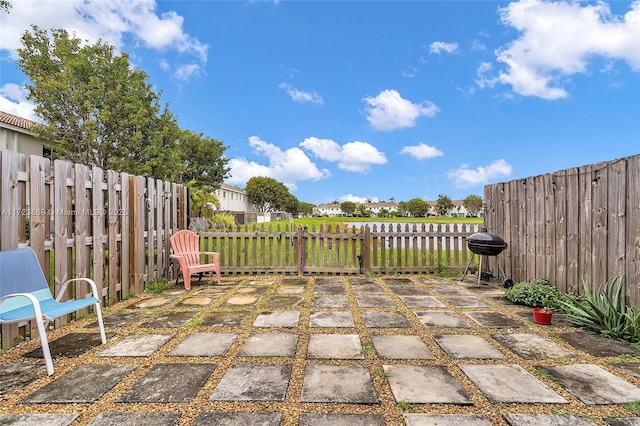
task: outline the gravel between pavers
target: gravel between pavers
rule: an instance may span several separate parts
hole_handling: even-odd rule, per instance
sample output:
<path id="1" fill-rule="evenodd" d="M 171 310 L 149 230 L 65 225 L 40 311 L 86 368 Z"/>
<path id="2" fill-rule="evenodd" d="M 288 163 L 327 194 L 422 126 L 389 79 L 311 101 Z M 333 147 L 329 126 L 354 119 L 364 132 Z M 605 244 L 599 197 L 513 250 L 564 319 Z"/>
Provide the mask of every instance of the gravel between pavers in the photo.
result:
<path id="1" fill-rule="evenodd" d="M 289 309 L 263 309 L 270 296 L 277 295 L 277 287 L 282 285 L 289 290 L 300 278 L 283 276 L 224 278 L 222 284 L 231 288 L 207 306 L 176 306 L 182 301 L 216 285 L 207 280 L 194 284 L 188 293 L 177 287 L 171 287 L 158 296 L 146 294 L 126 300 L 103 310 L 104 317 L 129 309 L 144 300 L 160 297 L 170 299 L 168 304 L 144 310 L 155 317 L 174 310 L 198 313 L 199 320 L 213 311 L 250 311 L 240 327 L 203 327 L 194 322 L 184 327 L 146 329 L 140 328 L 146 317 L 124 328 L 107 328 L 107 332 L 117 333 L 108 342 L 109 346 L 131 333 L 174 333 L 175 337 L 147 358 L 103 358 L 95 356 L 104 346 L 97 347 L 76 358 L 54 358 L 55 375 L 49 377 L 43 374 L 29 385 L 12 394 L 0 396 L 0 413 L 26 414 L 31 413 L 79 413 L 72 425 L 86 425 L 100 412 L 180 412 L 179 425 L 191 425 L 201 412 L 282 412 L 282 425 L 297 425 L 301 413 L 377 414 L 383 416 L 388 425 L 404 425 L 402 413 L 457 414 L 474 414 L 484 416 L 495 425 L 506 425 L 503 414 L 568 413 L 590 417 L 597 424 L 606 424 L 602 419 L 606 417 L 631 417 L 639 415 L 640 403 L 634 406 L 622 405 L 587 406 L 556 383 L 544 376 L 538 366 L 590 363 L 609 371 L 633 385 L 640 386 L 640 379 L 608 365 L 622 360 L 618 357 L 599 358 L 580 351 L 555 336 L 556 332 L 577 331 L 571 327 L 539 326 L 515 313 L 524 307 L 499 304 L 489 295 L 474 291 L 475 296 L 490 304 L 492 308 L 457 308 L 447 303 L 443 295 L 428 291 L 432 284 L 463 285 L 458 281 L 422 276 L 403 276 L 445 304 L 445 308 L 408 308 L 384 281 L 399 278 L 383 276 L 369 278 L 382 286 L 395 303 L 393 308 L 365 308 L 369 310 L 401 311 L 409 321 L 411 328 L 365 328 L 357 298 L 349 283 L 350 276 L 334 277 L 345 284 L 346 294 L 355 324 L 354 328 L 308 328 L 310 312 L 315 311 L 330 311 L 339 309 L 312 307 L 314 282 L 317 277 L 303 277 L 307 282 L 303 305 L 291 308 L 302 311 L 298 327 L 270 328 L 262 331 L 298 334 L 298 349 L 293 357 L 266 357 L 260 358 L 238 357 L 237 353 L 248 336 L 256 330 L 251 325 L 259 313 Z M 522 367 L 567 400 L 570 404 L 491 404 L 459 368 L 460 364 L 514 364 Z M 118 398 L 157 363 L 216 363 L 215 371 L 190 403 L 117 403 Z M 58 378 L 76 366 L 90 364 L 138 364 L 138 368 L 96 402 L 89 404 L 20 404 L 22 399 Z M 379 404 L 333 404 L 300 402 L 305 365 L 318 363 L 365 366 L 369 369 Z M 411 404 L 395 401 L 383 369 L 385 365 L 408 365 L 443 366 L 457 381 L 473 401 L 473 405 L 465 406 L 446 404 Z M 284 402 L 226 402 L 210 401 L 209 397 L 231 364 L 248 363 L 291 364 L 292 372 Z M 432 309 L 453 311 L 466 319 L 464 312 L 494 309 L 522 322 L 524 326 L 511 329 L 481 327 L 470 321 L 471 328 L 449 328 L 425 327 L 412 312 Z M 535 333 L 550 339 L 574 353 L 576 358 L 530 361 L 520 358 L 489 336 L 503 333 Z M 306 350 L 310 336 L 314 333 L 359 334 L 365 354 L 365 360 L 308 360 Z M 439 334 L 473 334 L 483 337 L 506 355 L 506 359 L 490 360 L 464 360 L 451 358 L 438 346 L 432 336 Z M 389 360 L 378 357 L 371 342 L 371 334 L 381 335 L 410 334 L 420 336 L 436 357 L 432 360 Z M 170 357 L 166 356 L 188 335 L 196 332 L 238 333 L 238 338 L 224 357 Z M 44 363 L 40 360 L 22 357 L 24 353 L 39 347 L 39 341 L 29 341 L 0 355 L 0 363 Z M 80 332 L 97 332 L 97 328 L 86 328 L 96 318 L 87 318 L 69 324 L 48 334 L 50 342 L 69 333 Z M 229 297 L 251 294 L 245 292 L 247 288 L 260 288 L 265 287 L 254 307 L 225 305 Z M 475 280 L 468 280 L 463 284 L 472 291 L 475 286 Z M 637 356 L 626 361 L 640 362 Z"/>

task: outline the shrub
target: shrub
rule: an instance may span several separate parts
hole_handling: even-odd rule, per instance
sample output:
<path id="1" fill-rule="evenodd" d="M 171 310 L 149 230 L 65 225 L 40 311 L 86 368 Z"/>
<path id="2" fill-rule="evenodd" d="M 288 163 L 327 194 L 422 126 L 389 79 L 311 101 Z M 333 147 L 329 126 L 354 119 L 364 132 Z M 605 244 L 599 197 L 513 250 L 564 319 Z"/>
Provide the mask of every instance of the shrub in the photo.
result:
<path id="1" fill-rule="evenodd" d="M 551 285 L 549 281 L 545 278 L 541 278 L 532 283 L 523 282 L 517 283 L 512 287 L 505 291 L 505 297 L 511 302 L 531 307 L 546 307 L 552 309 L 556 309 L 560 307 L 559 301 L 561 296 L 560 293 L 555 286 Z"/>
<path id="2" fill-rule="evenodd" d="M 593 289 L 589 281 L 583 279 L 583 296 L 569 297 L 561 301 L 568 318 L 579 326 L 593 330 L 607 337 L 618 338 L 634 343 L 640 342 L 640 309 L 634 306 L 626 306 L 624 300 L 624 279 L 623 275 L 618 275 L 607 281 L 599 290 Z"/>

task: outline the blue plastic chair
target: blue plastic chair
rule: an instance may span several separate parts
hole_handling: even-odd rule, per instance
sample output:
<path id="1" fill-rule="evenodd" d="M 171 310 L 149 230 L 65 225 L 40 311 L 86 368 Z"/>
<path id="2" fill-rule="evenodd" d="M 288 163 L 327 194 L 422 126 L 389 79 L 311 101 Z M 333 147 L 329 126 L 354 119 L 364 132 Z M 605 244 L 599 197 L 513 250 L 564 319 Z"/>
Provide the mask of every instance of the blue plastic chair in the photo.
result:
<path id="1" fill-rule="evenodd" d="M 106 344 L 106 339 L 101 311 L 99 294 L 95 282 L 88 278 L 78 278 L 69 280 L 63 283 L 57 298 L 53 298 L 50 290 L 35 253 L 31 247 L 14 250 L 0 251 L 0 324 L 21 322 L 33 320 L 37 326 L 48 375 L 52 375 L 54 371 L 46 333 L 47 324 L 52 320 L 90 306 L 94 305 L 98 321 L 102 343 Z M 88 283 L 92 291 L 92 296 L 78 300 L 60 301 L 70 283 L 84 281 Z"/>

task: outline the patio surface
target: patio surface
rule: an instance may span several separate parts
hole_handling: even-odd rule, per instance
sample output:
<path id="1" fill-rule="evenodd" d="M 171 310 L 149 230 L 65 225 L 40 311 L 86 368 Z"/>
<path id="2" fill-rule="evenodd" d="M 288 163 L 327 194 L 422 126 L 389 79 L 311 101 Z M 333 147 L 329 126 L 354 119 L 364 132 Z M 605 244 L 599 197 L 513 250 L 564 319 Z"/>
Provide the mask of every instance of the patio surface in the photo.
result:
<path id="1" fill-rule="evenodd" d="M 499 284 L 476 285 L 475 276 L 464 282 L 426 276 L 340 277 L 263 276 L 226 278 L 220 287 L 207 279 L 193 283 L 190 292 L 174 286 L 158 295 L 144 294 L 104 310 L 108 344 L 100 345 L 95 318 L 82 319 L 48 334 L 56 373 L 47 377 L 38 341 L 26 342 L 0 355 L 0 425 L 214 425 L 306 425 L 311 426 L 358 425 L 640 425 L 640 352 L 626 344 L 574 328 L 570 322 L 555 314 L 551 327 L 533 324 L 531 309 L 508 303 Z"/>

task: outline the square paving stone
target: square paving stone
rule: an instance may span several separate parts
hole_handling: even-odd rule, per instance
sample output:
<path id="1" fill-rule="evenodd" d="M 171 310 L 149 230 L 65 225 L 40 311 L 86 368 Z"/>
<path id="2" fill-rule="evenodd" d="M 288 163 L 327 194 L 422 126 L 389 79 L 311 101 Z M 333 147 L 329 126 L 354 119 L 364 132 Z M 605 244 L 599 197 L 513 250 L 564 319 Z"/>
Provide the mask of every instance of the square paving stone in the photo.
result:
<path id="1" fill-rule="evenodd" d="M 53 341 L 49 342 L 50 355 L 54 358 L 58 357 L 75 358 L 98 346 L 102 345 L 101 337 L 99 333 L 70 333 L 59 338 Z M 44 358 L 42 348 L 39 347 L 24 354 L 25 357 L 36 358 Z M 107 333 L 107 338 L 113 337 L 115 333 Z"/>
<path id="2" fill-rule="evenodd" d="M 298 426 L 338 426 L 342 425 L 357 426 L 387 426 L 383 416 L 375 414 L 327 414 L 301 413 Z"/>
<path id="3" fill-rule="evenodd" d="M 534 360 L 553 359 L 569 357 L 576 357 L 574 354 L 556 343 L 540 335 L 531 333 L 522 333 L 520 334 L 492 334 L 491 336 L 504 346 L 524 359 Z"/>
<path id="4" fill-rule="evenodd" d="M 622 370 L 627 374 L 629 374 L 636 378 L 640 379 L 640 363 L 628 363 L 622 362 L 624 363 L 615 363 L 609 364 L 617 368 Z M 0 365 L 0 371 L 2 367 Z"/>
<path id="5" fill-rule="evenodd" d="M 604 337 L 592 332 L 569 332 L 558 335 L 572 346 L 593 356 L 600 357 L 614 357 L 622 355 L 640 356 L 640 350 L 636 349 L 628 344 L 618 340 Z"/>
<path id="6" fill-rule="evenodd" d="M 184 326 L 196 315 L 196 312 L 190 311 L 171 311 L 166 313 L 161 314 L 146 321 L 139 326 L 142 328 L 149 328 L 153 329 L 162 328 L 176 328 Z"/>
<path id="7" fill-rule="evenodd" d="M 254 327 L 283 327 L 288 328 L 297 327 L 299 323 L 301 312 L 299 311 L 284 311 L 280 312 L 272 312 L 260 314 L 256 319 L 253 324 Z"/>
<path id="8" fill-rule="evenodd" d="M 586 405 L 609 404 L 620 404 L 640 402 L 640 389 L 603 369 L 593 364 L 576 364 L 572 365 L 548 366 L 540 367 L 549 373 L 551 379 L 557 382 L 573 395 Z"/>
<path id="9" fill-rule="evenodd" d="M 206 327 L 238 327 L 242 325 L 242 321 L 250 314 L 250 312 L 244 311 L 237 312 L 239 311 L 231 312 L 222 311 L 218 312 L 214 312 L 208 315 L 200 322 L 199 326 Z"/>
<path id="10" fill-rule="evenodd" d="M 461 287 L 454 285 L 449 285 L 445 286 L 439 285 L 430 286 L 430 290 L 435 293 L 441 295 L 453 295 L 451 294 L 460 295 L 469 295 L 469 292 L 465 289 Z"/>
<path id="11" fill-rule="evenodd" d="M 301 277 L 299 278 L 285 278 L 281 280 L 282 284 L 291 285 L 307 285 L 309 280 L 308 279 L 308 278 Z"/>
<path id="12" fill-rule="evenodd" d="M 408 403 L 430 404 L 446 404 L 473 405 L 472 400 L 451 374 L 443 366 L 421 366 L 399 365 L 383 365 L 383 369 L 386 375 L 394 397 L 397 402 L 404 401 Z"/>
<path id="13" fill-rule="evenodd" d="M 606 418 L 604 419 L 607 425 L 612 426 L 640 426 L 640 417 L 631 417 L 629 418 Z"/>
<path id="14" fill-rule="evenodd" d="M 492 424 L 488 418 L 482 416 L 476 415 L 441 414 L 424 414 L 408 413 L 404 415 L 405 422 L 405 426 L 462 426 L 491 426 Z"/>
<path id="15" fill-rule="evenodd" d="M 301 402 L 318 402 L 364 404 L 374 404 L 378 401 L 369 370 L 363 366 L 335 365 L 312 365 L 306 365 L 304 375 Z"/>
<path id="16" fill-rule="evenodd" d="M 315 294 L 338 295 L 342 295 L 346 294 L 345 286 L 341 283 L 338 284 L 324 284 L 318 285 L 317 283 L 314 287 L 313 292 Z"/>
<path id="17" fill-rule="evenodd" d="M 353 277 L 348 279 L 348 280 L 351 286 L 356 285 L 373 284 L 377 284 L 377 283 L 376 279 L 372 278 L 357 277 Z"/>
<path id="18" fill-rule="evenodd" d="M 409 328 L 411 325 L 405 316 L 400 311 L 363 311 L 362 315 L 365 326 L 369 328 Z"/>
<path id="19" fill-rule="evenodd" d="M 280 426 L 282 419 L 282 413 L 276 412 L 268 413 L 264 412 L 257 413 L 243 412 L 225 413 L 219 412 L 207 412 L 199 414 L 195 421 L 194 426 L 209 426 L 213 425 L 218 426 Z"/>
<path id="20" fill-rule="evenodd" d="M 491 403 L 552 403 L 565 404 L 569 402 L 556 393 L 521 367 L 517 365 L 459 365 L 465 374 Z"/>
<path id="21" fill-rule="evenodd" d="M 397 295 L 416 296 L 420 296 L 429 295 L 428 291 L 422 288 L 415 285 L 390 285 L 389 288 Z"/>
<path id="22" fill-rule="evenodd" d="M 227 299 L 220 307 L 227 308 L 235 308 L 250 309 L 254 307 L 261 299 L 261 295 L 251 294 L 244 294 L 240 293 L 232 296 Z"/>
<path id="23" fill-rule="evenodd" d="M 236 364 L 230 367 L 226 372 L 210 397 L 209 401 L 284 401 L 292 369 L 291 365 Z"/>
<path id="24" fill-rule="evenodd" d="M 154 366 L 140 379 L 119 398 L 118 402 L 129 403 L 159 403 L 188 402 L 192 401 L 213 372 L 216 366 L 215 364 L 170 364 L 158 364 Z"/>
<path id="25" fill-rule="evenodd" d="M 359 307 L 394 307 L 395 305 L 393 301 L 389 296 L 377 295 L 370 296 L 356 296 L 357 303 Z"/>
<path id="26" fill-rule="evenodd" d="M 593 426 L 598 424 L 586 417 L 569 414 L 504 414 L 503 419 L 511 426 Z"/>
<path id="27" fill-rule="evenodd" d="M 121 341 L 116 342 L 115 344 L 100 352 L 95 356 L 102 357 L 146 357 L 151 355 L 172 338 L 173 338 L 174 334 L 137 334 L 124 337 Z"/>
<path id="28" fill-rule="evenodd" d="M 311 334 L 309 338 L 307 358 L 312 359 L 364 359 L 364 355 L 359 335 L 320 334 Z"/>
<path id="29" fill-rule="evenodd" d="M 318 308 L 344 308 L 349 307 L 349 302 L 346 296 L 338 295 L 314 295 L 312 302 L 312 306 Z"/>
<path id="30" fill-rule="evenodd" d="M 468 328 L 472 327 L 455 313 L 451 311 L 420 311 L 415 313 L 416 317 L 426 326 L 431 327 Z"/>
<path id="31" fill-rule="evenodd" d="M 447 307 L 433 296 L 398 296 L 408 308 L 442 308 Z"/>
<path id="32" fill-rule="evenodd" d="M 215 298 L 214 296 L 220 296 L 233 287 L 227 285 L 223 285 L 219 286 L 217 284 L 211 287 L 207 287 L 195 292 L 194 294 L 199 296 L 203 296 Z"/>
<path id="33" fill-rule="evenodd" d="M 319 311 L 310 313 L 309 327 L 346 328 L 351 328 L 355 327 L 354 319 L 351 313 L 352 312 Z"/>
<path id="34" fill-rule="evenodd" d="M 23 426 L 66 426 L 71 424 L 80 414 L 0 414 L 0 425 Z"/>
<path id="35" fill-rule="evenodd" d="M 482 337 L 473 335 L 437 335 L 433 338 L 443 350 L 450 356 L 455 359 L 504 359 L 506 356 Z"/>
<path id="36" fill-rule="evenodd" d="M 413 281 L 410 280 L 412 279 L 406 278 L 384 278 L 384 282 L 388 284 L 389 285 L 414 285 Z"/>
<path id="37" fill-rule="evenodd" d="M 296 307 L 302 307 L 304 300 L 304 298 L 299 296 L 270 296 L 267 300 L 264 306 L 262 306 L 266 309 L 280 309 Z"/>
<path id="38" fill-rule="evenodd" d="M 334 285 L 336 284 L 343 285 L 343 281 L 341 277 L 318 277 L 316 278 L 315 279 L 315 284 L 318 285 Z"/>
<path id="39" fill-rule="evenodd" d="M 519 327 L 523 325 L 520 321 L 514 319 L 500 312 L 494 311 L 490 311 L 488 312 L 467 312 L 465 314 L 479 325 L 484 327 L 499 328 L 512 328 Z"/>
<path id="40" fill-rule="evenodd" d="M 59 378 L 41 388 L 20 402 L 25 403 L 88 403 L 95 402 L 111 389 L 129 374 L 137 368 L 137 365 L 106 365 L 90 364 L 79 366 L 70 371 Z"/>
<path id="41" fill-rule="evenodd" d="M 215 299 L 211 297 L 199 296 L 197 297 L 190 297 L 183 300 L 178 303 L 177 306 L 182 307 L 196 307 L 207 306 L 211 304 Z"/>
<path id="42" fill-rule="evenodd" d="M 277 294 L 284 295 L 301 295 L 305 294 L 306 290 L 305 288 L 300 286 L 286 285 L 282 285 L 278 287 L 277 286 L 276 292 Z"/>
<path id="43" fill-rule="evenodd" d="M 419 336 L 409 335 L 372 335 L 371 337 L 376 351 L 380 357 L 388 359 L 435 359 L 435 356 Z"/>
<path id="44" fill-rule="evenodd" d="M 188 336 L 169 353 L 168 356 L 224 356 L 228 350 L 238 337 L 238 333 L 193 333 Z"/>
<path id="45" fill-rule="evenodd" d="M 143 319 L 147 316 L 144 311 L 136 310 L 125 310 L 103 317 L 103 323 L 105 327 L 109 328 L 113 327 L 118 328 L 123 328 Z M 98 327 L 97 321 L 92 323 L 87 326 L 93 328 Z"/>
<path id="46" fill-rule="evenodd" d="M 271 356 L 280 357 L 291 357 L 295 356 L 296 347 L 298 342 L 298 335 L 289 333 L 256 333 L 249 336 L 240 350 L 237 356 L 258 357 L 267 357 Z"/>
<path id="47" fill-rule="evenodd" d="M 352 285 L 352 289 L 355 295 L 360 295 L 381 294 L 385 294 L 384 288 L 378 284 L 364 284 L 362 285 Z"/>
<path id="48" fill-rule="evenodd" d="M 40 377 L 45 375 L 46 371 L 44 365 L 39 365 L 19 363 L 0 363 L 0 396 L 14 393 L 20 389 L 31 383 Z"/>
<path id="49" fill-rule="evenodd" d="M 443 297 L 444 300 L 455 307 L 464 308 L 473 308 L 490 307 L 491 305 L 475 296 L 456 296 L 454 297 L 450 296 L 448 297 Z"/>
<path id="50" fill-rule="evenodd" d="M 428 277 L 430 278 L 418 278 L 418 281 L 423 284 L 430 286 L 449 287 L 457 286 L 457 284 L 453 284 L 451 281 L 441 278 L 434 278 Z"/>
<path id="51" fill-rule="evenodd" d="M 178 424 L 180 413 L 163 413 L 157 412 L 155 413 L 101 413 L 92 420 L 87 426 L 118 426 L 122 425 L 149 426 L 170 426 Z"/>

